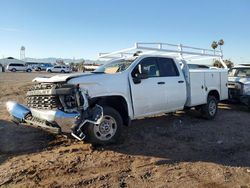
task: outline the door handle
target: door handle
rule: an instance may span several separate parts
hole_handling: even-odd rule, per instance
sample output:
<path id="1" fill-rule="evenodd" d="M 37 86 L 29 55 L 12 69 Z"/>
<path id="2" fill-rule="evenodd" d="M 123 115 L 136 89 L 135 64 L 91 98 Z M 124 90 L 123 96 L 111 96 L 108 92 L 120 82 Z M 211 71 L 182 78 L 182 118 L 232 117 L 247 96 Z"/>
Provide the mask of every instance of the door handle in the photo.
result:
<path id="1" fill-rule="evenodd" d="M 184 81 L 180 80 L 182 81 L 178 81 L 178 83 L 184 83 Z"/>
<path id="2" fill-rule="evenodd" d="M 166 83 L 164 82 L 158 82 L 157 84 L 161 85 Z"/>

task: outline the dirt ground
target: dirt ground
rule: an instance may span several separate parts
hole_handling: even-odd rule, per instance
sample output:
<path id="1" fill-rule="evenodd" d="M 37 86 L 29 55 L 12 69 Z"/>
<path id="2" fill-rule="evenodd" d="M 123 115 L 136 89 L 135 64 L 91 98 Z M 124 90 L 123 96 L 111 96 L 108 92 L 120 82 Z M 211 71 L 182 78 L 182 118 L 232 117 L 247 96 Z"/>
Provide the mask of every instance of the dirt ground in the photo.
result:
<path id="1" fill-rule="evenodd" d="M 88 144 L 61 136 L 55 136 L 38 129 L 16 125 L 12 123 L 5 109 L 5 101 L 14 100 L 25 103 L 25 94 L 33 78 L 42 73 L 0 73 L 0 187 L 108 187 L 236 187 L 243 188 L 250 187 L 250 113 L 244 107 L 230 104 L 220 104 L 220 109 L 215 120 L 209 121 L 200 118 L 198 113 L 192 110 L 187 112 L 179 112 L 175 114 L 155 117 L 134 121 L 131 126 L 124 129 L 124 141 L 116 145 L 95 148 Z"/>

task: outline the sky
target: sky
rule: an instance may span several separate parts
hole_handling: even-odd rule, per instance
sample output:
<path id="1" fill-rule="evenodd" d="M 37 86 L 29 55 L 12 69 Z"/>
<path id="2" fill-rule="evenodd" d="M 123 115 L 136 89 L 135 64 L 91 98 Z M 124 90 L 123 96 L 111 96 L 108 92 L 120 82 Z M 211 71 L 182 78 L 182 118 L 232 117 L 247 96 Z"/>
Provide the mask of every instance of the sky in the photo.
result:
<path id="1" fill-rule="evenodd" d="M 75 58 L 96 59 L 99 52 L 108 52 L 132 46 L 136 42 L 163 42 L 209 48 L 214 40 L 224 39 L 225 43 L 223 47 L 225 58 L 230 59 L 236 63 L 250 63 L 250 0 L 144 0 L 52 0 L 0 0 L 0 58 L 10 56 L 19 58 L 20 48 L 23 45 L 26 49 L 26 57 L 39 58 L 55 57 L 60 58 Z"/>

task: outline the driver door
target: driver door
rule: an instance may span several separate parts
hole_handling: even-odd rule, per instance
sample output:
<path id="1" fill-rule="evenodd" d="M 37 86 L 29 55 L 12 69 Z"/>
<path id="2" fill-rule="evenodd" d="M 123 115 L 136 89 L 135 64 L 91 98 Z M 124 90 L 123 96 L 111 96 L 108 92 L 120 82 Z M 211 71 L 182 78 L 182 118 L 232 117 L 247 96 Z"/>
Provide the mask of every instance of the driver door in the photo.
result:
<path id="1" fill-rule="evenodd" d="M 130 77 L 131 89 L 132 98 L 135 118 L 148 115 L 164 112 L 164 108 L 166 107 L 167 103 L 165 84 L 164 80 L 160 75 L 159 68 L 157 62 L 157 58 L 153 57 L 147 57 L 143 59 L 142 59 L 140 63 L 136 66 L 132 72 Z M 140 73 L 146 74 L 147 79 L 140 79 L 140 80 L 139 84 L 137 78 Z"/>

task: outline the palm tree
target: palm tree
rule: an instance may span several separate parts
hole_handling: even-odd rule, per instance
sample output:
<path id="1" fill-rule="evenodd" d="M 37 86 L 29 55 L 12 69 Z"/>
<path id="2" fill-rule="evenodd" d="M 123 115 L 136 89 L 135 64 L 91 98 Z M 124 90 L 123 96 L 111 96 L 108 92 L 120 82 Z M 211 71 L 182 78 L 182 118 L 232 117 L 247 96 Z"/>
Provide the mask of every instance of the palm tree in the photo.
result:
<path id="1" fill-rule="evenodd" d="M 213 41 L 211 45 L 211 46 L 214 50 L 214 54 L 215 54 L 215 50 L 218 46 L 217 42 L 215 41 Z"/>
<path id="2" fill-rule="evenodd" d="M 221 50 L 221 46 L 224 45 L 224 40 L 222 39 L 218 41 L 218 45 L 220 46 L 220 50 Z"/>
<path id="3" fill-rule="evenodd" d="M 211 45 L 211 47 L 215 50 L 218 46 L 217 42 L 215 41 L 213 41 Z"/>

